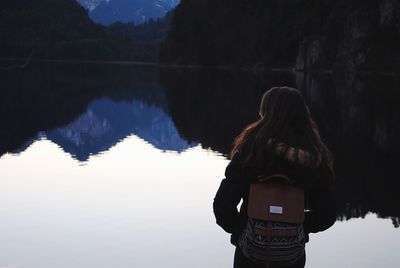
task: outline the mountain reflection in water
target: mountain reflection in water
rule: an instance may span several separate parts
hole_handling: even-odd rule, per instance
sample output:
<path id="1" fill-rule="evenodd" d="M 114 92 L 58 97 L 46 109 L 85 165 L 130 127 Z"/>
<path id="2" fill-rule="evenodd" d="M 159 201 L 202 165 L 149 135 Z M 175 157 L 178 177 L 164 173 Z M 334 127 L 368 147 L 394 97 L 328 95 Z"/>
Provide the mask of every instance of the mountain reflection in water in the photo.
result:
<path id="1" fill-rule="evenodd" d="M 215 71 L 204 69 L 188 70 L 137 66 L 133 67 L 89 65 L 35 64 L 25 69 L 12 71 L 2 71 L 0 75 L 3 85 L 0 90 L 1 117 L 0 154 L 22 152 L 35 140 L 45 137 L 55 143 L 79 161 L 87 161 L 89 156 L 105 152 L 129 135 L 136 135 L 160 150 L 181 152 L 198 144 L 227 156 L 234 138 L 246 124 L 256 119 L 260 97 L 267 88 L 279 85 L 287 85 L 299 88 L 303 93 L 327 143 L 334 153 L 337 176 L 337 200 L 339 209 L 338 220 L 363 217 L 369 212 L 375 212 L 379 217 L 391 218 L 395 227 L 399 227 L 400 207 L 399 183 L 396 169 L 400 163 L 396 151 L 400 146 L 398 137 L 400 133 L 400 79 L 393 77 L 333 77 L 326 75 L 319 76 L 288 73 L 272 73 L 260 75 L 237 71 Z"/>
<path id="2" fill-rule="evenodd" d="M 76 119 L 64 127 L 59 128 L 46 132 L 45 136 L 50 140 L 57 144 L 65 151 L 69 153 L 80 161 L 87 161 L 90 155 L 94 155 L 107 150 L 126 137 L 130 135 L 134 134 L 151 144 L 156 148 L 163 151 L 175 151 L 180 152 L 194 146 L 182 138 L 181 138 L 172 120 L 161 107 L 151 106 L 139 100 L 123 101 L 118 102 L 107 99 L 98 99 L 89 104 L 87 110 Z"/>

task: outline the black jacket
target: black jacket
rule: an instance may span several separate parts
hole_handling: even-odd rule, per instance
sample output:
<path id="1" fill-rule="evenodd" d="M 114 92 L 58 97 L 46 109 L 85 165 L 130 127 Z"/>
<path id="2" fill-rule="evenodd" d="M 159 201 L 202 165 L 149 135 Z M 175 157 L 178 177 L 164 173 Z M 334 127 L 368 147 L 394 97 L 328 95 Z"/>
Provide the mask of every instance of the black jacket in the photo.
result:
<path id="1" fill-rule="evenodd" d="M 231 239 L 232 244 L 237 245 L 239 236 L 244 228 L 247 221 L 247 204 L 250 183 L 255 183 L 258 175 L 269 175 L 278 173 L 285 174 L 296 181 L 299 186 L 304 188 L 307 212 L 305 214 L 305 220 L 303 224 L 306 235 L 306 241 L 308 241 L 308 234 L 322 231 L 327 229 L 334 224 L 336 218 L 336 214 L 333 181 L 333 175 L 329 168 L 321 165 L 316 167 L 310 167 L 297 164 L 285 158 L 271 153 L 268 163 L 262 166 L 251 166 L 243 164 L 243 155 L 239 151 L 233 158 L 227 167 L 225 173 L 225 177 L 222 181 L 214 199 L 213 206 L 217 224 L 221 226 L 225 231 L 232 234 Z M 238 213 L 237 207 L 242 199 L 243 202 Z"/>

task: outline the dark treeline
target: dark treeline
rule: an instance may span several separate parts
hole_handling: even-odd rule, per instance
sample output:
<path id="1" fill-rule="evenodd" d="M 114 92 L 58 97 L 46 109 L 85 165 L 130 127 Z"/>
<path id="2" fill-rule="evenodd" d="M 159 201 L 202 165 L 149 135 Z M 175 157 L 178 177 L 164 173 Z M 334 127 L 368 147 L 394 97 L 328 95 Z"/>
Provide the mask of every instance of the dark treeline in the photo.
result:
<path id="1" fill-rule="evenodd" d="M 400 71 L 400 2 L 396 0 L 260 0 L 249 1 L 241 0 L 206 0 L 202 1 L 190 0 L 182 0 L 177 9 L 171 25 L 171 30 L 162 50 L 161 55 L 163 61 L 170 63 L 207 65 L 229 65 L 253 68 L 294 68 L 300 70 L 317 70 L 326 69 L 338 71 Z"/>
<path id="2" fill-rule="evenodd" d="M 25 58 L 29 57 L 47 59 L 71 59 L 94 60 L 120 60 L 157 61 L 157 50 L 153 45 L 137 42 L 113 32 L 106 27 L 98 25 L 91 21 L 86 11 L 74 0 L 37 0 L 33 1 L 21 0 L 2 0 L 0 4 L 0 57 L 7 58 Z"/>
<path id="3" fill-rule="evenodd" d="M 171 20 L 173 16 L 173 11 L 169 11 L 164 17 L 156 19 L 151 19 L 142 24 L 128 23 L 117 22 L 112 24 L 108 27 L 112 32 L 117 33 L 121 36 L 128 39 L 139 42 L 144 42 L 153 44 L 157 44 L 163 41 L 167 37 Z"/>
<path id="4" fill-rule="evenodd" d="M 397 169 L 400 161 L 395 148 L 400 148 L 400 142 L 397 137 L 400 133 L 400 110 L 397 104 L 400 100 L 399 78 L 355 77 L 305 76 L 301 74 L 295 75 L 291 73 L 274 73 L 261 77 L 245 72 L 212 72 L 208 70 L 179 70 L 163 69 L 160 76 L 161 82 L 164 86 L 170 107 L 171 116 L 183 137 L 194 142 L 200 142 L 204 147 L 228 154 L 235 136 L 249 123 L 257 118 L 260 97 L 267 88 L 278 85 L 286 85 L 298 87 L 306 97 L 312 112 L 321 129 L 322 135 L 334 155 L 337 177 L 339 219 L 349 219 L 355 217 L 363 217 L 369 212 L 375 212 L 381 217 L 391 217 L 395 226 L 399 226 L 400 209 L 397 205 L 400 201 L 399 189 L 400 183 L 397 179 Z M 387 85 L 383 89 L 382 84 Z"/>

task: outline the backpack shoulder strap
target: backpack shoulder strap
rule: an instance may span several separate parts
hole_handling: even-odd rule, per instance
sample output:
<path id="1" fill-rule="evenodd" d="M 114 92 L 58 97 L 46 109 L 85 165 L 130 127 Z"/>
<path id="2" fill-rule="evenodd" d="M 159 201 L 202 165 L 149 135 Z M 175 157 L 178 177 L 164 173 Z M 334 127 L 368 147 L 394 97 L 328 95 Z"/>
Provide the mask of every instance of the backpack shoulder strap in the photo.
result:
<path id="1" fill-rule="evenodd" d="M 261 176 L 257 177 L 258 182 L 267 182 L 273 179 L 278 179 L 282 180 L 288 184 L 292 183 L 291 182 L 291 179 L 287 176 L 283 174 L 279 173 L 277 173 L 264 177 L 266 176 Z"/>

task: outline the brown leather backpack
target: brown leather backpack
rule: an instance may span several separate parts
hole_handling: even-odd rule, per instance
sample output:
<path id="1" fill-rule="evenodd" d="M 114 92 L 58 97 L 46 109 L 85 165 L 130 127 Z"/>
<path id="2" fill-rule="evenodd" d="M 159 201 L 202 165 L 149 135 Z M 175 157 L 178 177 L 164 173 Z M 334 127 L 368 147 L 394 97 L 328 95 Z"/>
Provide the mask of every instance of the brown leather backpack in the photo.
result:
<path id="1" fill-rule="evenodd" d="M 304 252 L 305 239 L 303 227 L 304 215 L 304 189 L 294 185 L 290 179 L 284 174 L 274 174 L 266 177 L 260 177 L 256 183 L 250 185 L 250 189 L 248 203 L 248 221 L 246 227 L 240 237 L 239 242 L 239 246 L 245 256 L 254 261 L 260 263 L 264 263 L 268 266 L 271 264 L 284 266 L 288 266 L 296 262 L 303 256 Z"/>
<path id="2" fill-rule="evenodd" d="M 259 178 L 259 183 L 251 184 L 248 203 L 248 216 L 254 219 L 269 221 L 299 224 L 304 222 L 304 192 L 301 188 L 293 186 L 290 180 L 286 175 L 280 174 L 276 174 L 263 178 Z"/>

